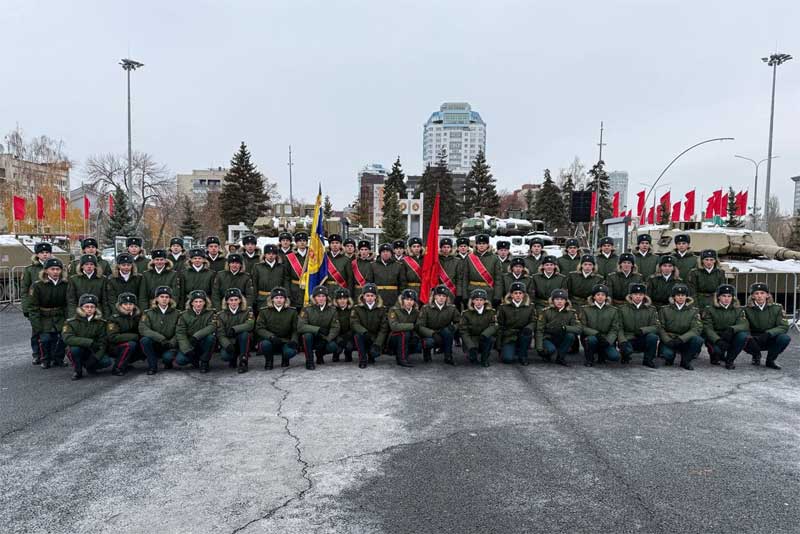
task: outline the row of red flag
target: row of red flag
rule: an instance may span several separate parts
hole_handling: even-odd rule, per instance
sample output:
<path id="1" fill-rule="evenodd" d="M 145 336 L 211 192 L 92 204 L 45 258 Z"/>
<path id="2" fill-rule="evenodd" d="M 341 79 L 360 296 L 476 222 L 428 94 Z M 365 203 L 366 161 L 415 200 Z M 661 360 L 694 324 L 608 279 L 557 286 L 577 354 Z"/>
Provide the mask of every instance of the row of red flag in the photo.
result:
<path id="1" fill-rule="evenodd" d="M 671 210 L 669 219 L 674 222 L 684 221 L 691 221 L 695 214 L 695 205 L 696 189 L 685 194 L 685 200 L 680 200 L 674 203 L 671 202 L 671 191 L 661 196 L 657 205 L 647 209 L 645 205 L 646 191 L 642 190 L 637 195 L 638 200 L 637 204 L 636 215 L 641 224 L 654 224 L 662 219 L 662 213 L 663 206 L 667 206 Z M 707 207 L 704 215 L 704 219 L 711 219 L 717 216 L 724 217 L 728 216 L 729 193 L 723 194 L 723 190 L 714 191 L 707 201 Z M 735 194 L 736 211 L 735 216 L 745 216 L 747 212 L 748 191 L 743 191 Z M 613 194 L 612 204 L 613 218 L 625 216 L 633 219 L 633 208 L 626 213 L 620 210 L 620 191 Z M 592 192 L 591 203 L 591 218 L 595 216 L 597 204 L 597 197 L 596 192 Z"/>
<path id="2" fill-rule="evenodd" d="M 27 203 L 24 197 L 13 196 L 13 216 L 15 221 L 20 221 L 25 219 L 26 215 L 26 207 Z M 45 219 L 45 212 L 44 199 L 41 195 L 37 195 L 36 200 L 36 220 L 40 221 Z M 67 213 L 68 201 L 64 196 L 60 196 L 60 218 L 62 221 L 67 219 Z M 84 200 L 83 219 L 89 220 L 90 204 L 90 199 L 84 195 Z M 114 199 L 112 195 L 108 195 L 108 212 L 109 216 L 113 215 L 114 207 Z"/>

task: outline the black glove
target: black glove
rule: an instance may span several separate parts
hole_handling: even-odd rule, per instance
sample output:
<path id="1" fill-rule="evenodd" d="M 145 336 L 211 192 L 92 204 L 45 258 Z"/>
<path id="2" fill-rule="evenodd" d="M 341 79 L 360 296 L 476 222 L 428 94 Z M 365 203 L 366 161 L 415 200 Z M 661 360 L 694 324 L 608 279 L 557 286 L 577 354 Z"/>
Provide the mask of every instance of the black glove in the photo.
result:
<path id="1" fill-rule="evenodd" d="M 326 327 L 319 327 L 318 332 L 319 335 L 322 336 L 328 336 L 329 332 L 329 329 Z"/>
<path id="2" fill-rule="evenodd" d="M 526 328 L 521 329 L 520 334 L 524 336 L 530 337 L 533 336 L 533 332 L 530 328 L 524 327 Z"/>
<path id="3" fill-rule="evenodd" d="M 680 339 L 676 337 L 669 340 L 666 344 L 668 347 L 674 350 L 678 349 L 682 343 Z"/>
<path id="4" fill-rule="evenodd" d="M 724 340 L 729 343 L 731 342 L 734 336 L 734 332 L 732 328 L 727 328 L 722 332 L 720 333 L 720 337 Z"/>
<path id="5" fill-rule="evenodd" d="M 767 333 L 763 333 L 761 334 L 760 334 L 755 337 L 756 341 L 760 348 L 765 349 L 770 339 L 770 335 Z"/>
<path id="6" fill-rule="evenodd" d="M 233 327 L 231 327 L 226 330 L 226 336 L 229 337 L 236 337 L 237 334 Z"/>
<path id="7" fill-rule="evenodd" d="M 716 343 L 716 346 L 720 348 L 722 352 L 727 352 L 730 347 L 730 342 L 724 338 L 721 337 Z"/>
<path id="8" fill-rule="evenodd" d="M 542 357 L 545 357 L 549 354 L 543 349 L 538 349 L 537 351 L 538 355 Z"/>
<path id="9" fill-rule="evenodd" d="M 175 349 L 179 346 L 176 339 L 169 339 L 165 341 L 166 346 L 170 348 L 171 349 Z"/>

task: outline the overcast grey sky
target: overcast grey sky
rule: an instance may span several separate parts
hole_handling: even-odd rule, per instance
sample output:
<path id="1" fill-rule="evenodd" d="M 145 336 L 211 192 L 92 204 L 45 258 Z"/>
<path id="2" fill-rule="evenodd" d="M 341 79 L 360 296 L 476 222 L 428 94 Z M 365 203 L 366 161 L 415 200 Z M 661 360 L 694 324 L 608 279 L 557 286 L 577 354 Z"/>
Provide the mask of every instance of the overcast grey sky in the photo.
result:
<path id="1" fill-rule="evenodd" d="M 318 1 L 139 1 L 131 2 L 6 0 L 2 9 L 0 131 L 6 132 L 18 124 L 30 135 L 45 134 L 65 140 L 70 157 L 83 163 L 89 154 L 126 150 L 125 78 L 117 60 L 129 56 L 147 65 L 134 74 L 134 148 L 149 152 L 175 172 L 227 164 L 242 139 L 248 144 L 261 171 L 277 183 L 288 198 L 287 145 L 294 146 L 295 195 L 312 200 L 318 179 L 339 208 L 356 196 L 356 172 L 369 161 L 389 165 L 399 154 L 407 173 L 420 173 L 422 124 L 443 101 L 469 101 L 487 123 L 487 156 L 501 189 L 541 180 L 542 169 L 565 167 L 576 154 L 586 163 L 596 160 L 599 121 L 606 121 L 606 168 L 630 171 L 632 199 L 640 181 L 652 180 L 675 154 L 703 138 L 733 136 L 734 142 L 708 144 L 688 154 L 665 175 L 676 196 L 697 185 L 703 195 L 721 186 L 752 189 L 752 165 L 732 157 L 735 152 L 759 159 L 766 156 L 771 72 L 759 58 L 777 49 L 799 57 L 779 68 L 777 97 L 772 190 L 789 210 L 793 186 L 788 177 L 800 174 L 800 1 L 758 1 L 675 2 L 638 0 L 597 2 L 471 1 Z"/>

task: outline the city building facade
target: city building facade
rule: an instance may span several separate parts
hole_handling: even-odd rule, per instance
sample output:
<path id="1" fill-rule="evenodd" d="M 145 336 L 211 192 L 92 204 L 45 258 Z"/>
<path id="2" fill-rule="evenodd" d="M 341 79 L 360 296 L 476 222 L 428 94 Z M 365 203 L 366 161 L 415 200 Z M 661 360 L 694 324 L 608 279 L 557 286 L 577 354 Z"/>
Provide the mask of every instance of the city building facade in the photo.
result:
<path id="1" fill-rule="evenodd" d="M 385 181 L 388 176 L 388 171 L 383 165 L 376 163 L 365 165 L 358 174 L 359 202 L 362 212 L 366 214 L 368 220 L 360 222 L 362 226 L 374 228 L 381 225 L 382 220 L 383 198 L 383 189 Z"/>
<path id="2" fill-rule="evenodd" d="M 609 184 L 609 195 L 611 199 L 617 191 L 620 193 L 620 213 L 628 210 L 628 191 L 629 175 L 627 171 L 613 171 L 608 174 Z"/>
<path id="3" fill-rule="evenodd" d="M 793 210 L 792 215 L 796 215 L 800 214 L 800 175 L 792 177 L 791 176 L 791 180 L 794 181 L 794 193 Z"/>
<path id="4" fill-rule="evenodd" d="M 436 163 L 437 155 L 442 148 L 446 150 L 448 167 L 453 173 L 465 174 L 469 172 L 472 162 L 480 150 L 486 151 L 486 124 L 478 112 L 473 111 L 469 103 L 461 102 L 446 102 L 441 105 L 439 111 L 433 112 L 424 126 L 423 135 L 423 168 Z"/>
<path id="5" fill-rule="evenodd" d="M 176 174 L 177 191 L 181 197 L 187 197 L 195 203 L 204 203 L 209 192 L 221 192 L 222 182 L 229 169 L 221 167 L 214 168 L 194 170 L 189 174 Z"/>

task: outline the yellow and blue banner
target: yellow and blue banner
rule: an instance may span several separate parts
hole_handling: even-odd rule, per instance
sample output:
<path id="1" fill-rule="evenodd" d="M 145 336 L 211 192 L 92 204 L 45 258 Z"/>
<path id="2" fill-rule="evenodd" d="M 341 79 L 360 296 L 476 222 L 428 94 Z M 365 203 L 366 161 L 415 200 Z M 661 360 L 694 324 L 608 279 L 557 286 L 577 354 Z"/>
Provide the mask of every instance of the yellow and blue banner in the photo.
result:
<path id="1" fill-rule="evenodd" d="M 312 225 L 312 230 L 309 236 L 308 252 L 302 282 L 304 289 L 304 304 L 307 305 L 310 303 L 313 290 L 318 286 L 324 284 L 328 274 L 327 262 L 325 256 L 325 249 L 321 185 L 320 187 L 315 205 L 314 215 Z"/>

